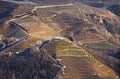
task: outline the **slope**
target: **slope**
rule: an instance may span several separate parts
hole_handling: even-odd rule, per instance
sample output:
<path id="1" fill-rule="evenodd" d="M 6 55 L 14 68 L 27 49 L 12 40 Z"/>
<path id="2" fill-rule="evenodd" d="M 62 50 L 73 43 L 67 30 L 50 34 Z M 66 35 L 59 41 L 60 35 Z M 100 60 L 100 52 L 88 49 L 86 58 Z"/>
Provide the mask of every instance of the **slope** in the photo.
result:
<path id="1" fill-rule="evenodd" d="M 89 79 L 87 78 L 96 79 L 114 79 L 118 77 L 114 71 L 97 60 L 91 55 L 86 51 L 80 47 L 78 47 L 75 45 L 70 41 L 65 38 L 61 37 L 57 37 L 55 38 L 50 40 L 43 43 L 43 45 L 41 45 L 41 48 L 43 48 L 47 50 L 55 59 L 57 57 L 62 60 L 60 61 L 66 66 L 65 71 L 63 75 L 63 79 Z M 109 71 L 111 72 L 108 72 Z"/>

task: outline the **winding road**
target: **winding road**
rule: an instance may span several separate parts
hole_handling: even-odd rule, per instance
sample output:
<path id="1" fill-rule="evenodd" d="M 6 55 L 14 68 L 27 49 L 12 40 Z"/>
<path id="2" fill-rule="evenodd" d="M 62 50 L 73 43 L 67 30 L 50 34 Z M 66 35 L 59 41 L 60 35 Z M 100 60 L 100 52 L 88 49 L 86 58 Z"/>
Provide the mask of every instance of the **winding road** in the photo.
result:
<path id="1" fill-rule="evenodd" d="M 35 13 L 33 12 L 40 8 L 48 8 L 52 7 L 50 8 L 57 7 L 62 7 L 69 6 L 73 6 L 75 4 L 70 3 L 72 4 L 65 4 L 57 5 L 53 5 L 41 6 L 34 6 L 34 7 L 31 11 L 31 13 L 27 14 L 26 13 L 18 15 L 16 16 L 22 16 L 18 18 L 9 19 L 11 20 L 6 21 L 6 24 L 10 24 L 8 23 L 21 19 L 31 16 L 31 14 Z M 27 34 L 31 36 L 36 36 L 28 33 L 27 33 Z M 37 18 L 37 20 L 38 20 L 38 19 Z"/>
<path id="2" fill-rule="evenodd" d="M 51 8 L 58 7 L 62 7 L 73 6 L 75 4 L 70 3 L 72 4 L 65 4 L 57 5 L 53 5 L 41 6 L 35 6 L 31 12 L 33 12 L 40 8 Z"/>
<path id="3" fill-rule="evenodd" d="M 16 16 L 20 16 L 22 17 L 16 19 L 16 18 L 11 19 L 6 22 L 6 24 L 11 23 L 9 22 L 14 21 L 25 18 L 29 16 L 31 16 L 32 12 L 33 14 L 37 9 L 42 8 L 51 8 L 49 7 L 53 8 L 56 7 L 60 7 L 73 6 L 75 4 L 70 3 L 72 4 L 65 4 L 57 5 L 53 5 L 41 6 L 33 6 L 35 7 L 31 10 L 31 14 L 26 14 L 27 15 L 21 14 Z M 23 16 L 20 15 L 25 15 Z"/>

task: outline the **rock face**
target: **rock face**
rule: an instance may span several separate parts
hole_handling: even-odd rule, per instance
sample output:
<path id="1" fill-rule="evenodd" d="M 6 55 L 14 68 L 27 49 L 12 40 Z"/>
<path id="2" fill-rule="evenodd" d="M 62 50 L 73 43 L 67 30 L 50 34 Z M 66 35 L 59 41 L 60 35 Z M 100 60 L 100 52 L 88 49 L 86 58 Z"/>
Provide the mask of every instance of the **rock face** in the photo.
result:
<path id="1" fill-rule="evenodd" d="M 0 79 L 58 79 L 58 74 L 60 74 L 62 66 L 61 68 L 61 66 L 58 61 L 55 60 L 57 59 L 52 58 L 45 50 L 41 49 L 38 48 L 38 47 L 35 47 L 27 49 L 25 51 L 18 53 L 18 52 L 14 54 L 11 54 L 0 56 L 0 61 L 1 59 L 0 64 L 1 64 L 0 67 Z"/>

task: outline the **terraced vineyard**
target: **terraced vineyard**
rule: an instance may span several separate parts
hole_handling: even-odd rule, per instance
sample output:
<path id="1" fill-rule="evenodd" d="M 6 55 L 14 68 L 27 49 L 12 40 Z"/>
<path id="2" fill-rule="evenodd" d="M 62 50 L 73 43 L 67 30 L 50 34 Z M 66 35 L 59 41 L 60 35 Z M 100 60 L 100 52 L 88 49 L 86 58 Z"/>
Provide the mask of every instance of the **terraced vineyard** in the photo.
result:
<path id="1" fill-rule="evenodd" d="M 63 78 L 66 79 L 85 79 L 89 78 L 94 79 L 112 79 L 118 77 L 114 74 L 115 72 L 108 67 L 104 65 L 100 62 L 97 60 L 91 55 L 86 51 L 80 47 L 78 47 L 75 45 L 70 41 L 64 38 L 62 38 L 58 37 L 60 38 L 55 38 L 49 41 L 48 41 L 42 45 L 44 46 L 40 47 L 43 48 L 47 50 L 49 52 L 53 52 L 49 54 L 53 55 L 52 56 L 56 58 L 56 55 L 60 60 L 61 58 L 61 62 L 66 66 L 65 71 L 63 75 Z M 108 75 L 111 73 L 112 76 Z"/>
<path id="2" fill-rule="evenodd" d="M 1 48 L 5 53 L 1 52 L 0 57 L 4 61 L 0 60 L 2 66 L 0 70 L 0 79 L 7 79 L 8 76 L 3 77 L 1 74 L 5 75 L 9 75 L 11 79 L 67 79 L 119 79 L 120 73 L 120 69 L 119 64 L 120 66 L 119 58 L 115 58 L 116 55 L 119 55 L 120 35 L 120 18 L 115 14 L 106 9 L 105 8 L 111 4 L 113 0 L 109 3 L 105 3 L 101 0 L 104 4 L 94 1 L 96 0 L 81 0 L 83 3 L 80 2 L 80 0 L 17 0 L 20 3 L 16 3 L 16 1 L 11 0 L 7 1 L 12 3 L 10 4 L 6 2 L 2 4 L 0 0 L 1 7 L 0 16 L 0 25 L 3 25 L 3 28 L 0 28 L 1 44 Z M 20 62 L 16 61 L 12 58 L 9 62 L 17 62 L 14 68 L 14 64 L 4 66 L 6 70 L 10 68 L 11 72 L 5 70 L 5 74 L 1 72 L 4 68 L 3 64 L 8 63 L 9 58 L 14 57 L 16 59 L 20 59 Z M 10 38 L 18 39 L 24 37 L 28 38 L 16 43 L 13 40 L 13 46 L 9 46 L 7 45 Z M 25 73 L 19 72 L 22 74 L 21 78 L 18 77 L 18 73 L 16 74 L 12 71 L 18 67 L 20 67 L 20 70 L 25 68 Z M 96 5 L 100 8 L 90 7 L 91 5 L 96 6 Z M 8 56 L 6 58 L 2 55 Z M 8 48 L 6 52 L 5 48 Z M 21 63 L 28 63 L 26 64 L 21 64 Z M 117 2 L 116 0 L 113 4 Z M 21 65 L 17 65 L 20 63 Z M 12 66 L 13 70 L 11 70 Z M 107 0 L 104 2 L 109 1 Z M 83 4 L 86 3 L 87 5 Z M 6 5 L 9 4 L 10 6 Z M 33 71 L 30 70 L 33 69 Z M 55 76 L 54 77 L 49 76 Z M 3 0 L 6 1 L 8 0 Z"/>
<path id="3" fill-rule="evenodd" d="M 119 67 L 117 64 L 116 66 L 113 64 L 112 63 L 120 64 L 119 63 L 118 61 L 120 60 L 116 58 L 113 56 L 118 50 L 119 52 L 119 46 L 113 44 L 108 42 L 109 41 L 100 41 L 102 42 L 98 41 L 100 42 L 84 43 L 87 45 L 85 46 L 84 46 L 87 51 L 100 61 L 111 68 L 118 72 L 120 71 L 119 68 Z"/>
<path id="4" fill-rule="evenodd" d="M 89 59 L 88 58 L 80 57 L 60 57 L 62 60 L 62 64 L 63 62 L 66 67 L 64 74 L 65 72 L 64 76 L 63 74 L 64 79 L 88 79 L 86 78 L 95 79 L 101 79 L 103 78 L 99 78 L 99 76 L 95 74 L 95 72 L 91 64 L 90 63 Z"/>
<path id="5" fill-rule="evenodd" d="M 88 42 L 84 43 L 87 44 L 88 47 L 94 49 L 95 49 L 98 50 L 96 49 L 101 50 L 99 49 L 103 50 L 107 50 L 112 49 L 110 50 L 115 49 L 116 49 L 120 46 L 115 46 L 115 45 L 106 41 L 97 41 L 99 42 L 88 43 L 90 42 L 86 43 Z"/>

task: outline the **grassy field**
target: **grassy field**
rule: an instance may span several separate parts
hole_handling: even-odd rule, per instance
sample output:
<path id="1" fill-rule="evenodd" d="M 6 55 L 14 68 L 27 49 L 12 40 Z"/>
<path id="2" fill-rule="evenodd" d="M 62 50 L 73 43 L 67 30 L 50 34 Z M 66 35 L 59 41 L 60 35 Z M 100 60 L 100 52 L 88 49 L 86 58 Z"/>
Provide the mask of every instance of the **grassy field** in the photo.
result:
<path id="1" fill-rule="evenodd" d="M 61 50 L 57 52 L 58 57 L 59 56 L 63 56 L 66 55 L 67 56 L 71 55 L 78 56 L 76 55 L 80 56 L 79 55 L 81 56 L 86 55 L 85 51 L 84 51 L 80 49 L 63 49 L 65 50 Z"/>

